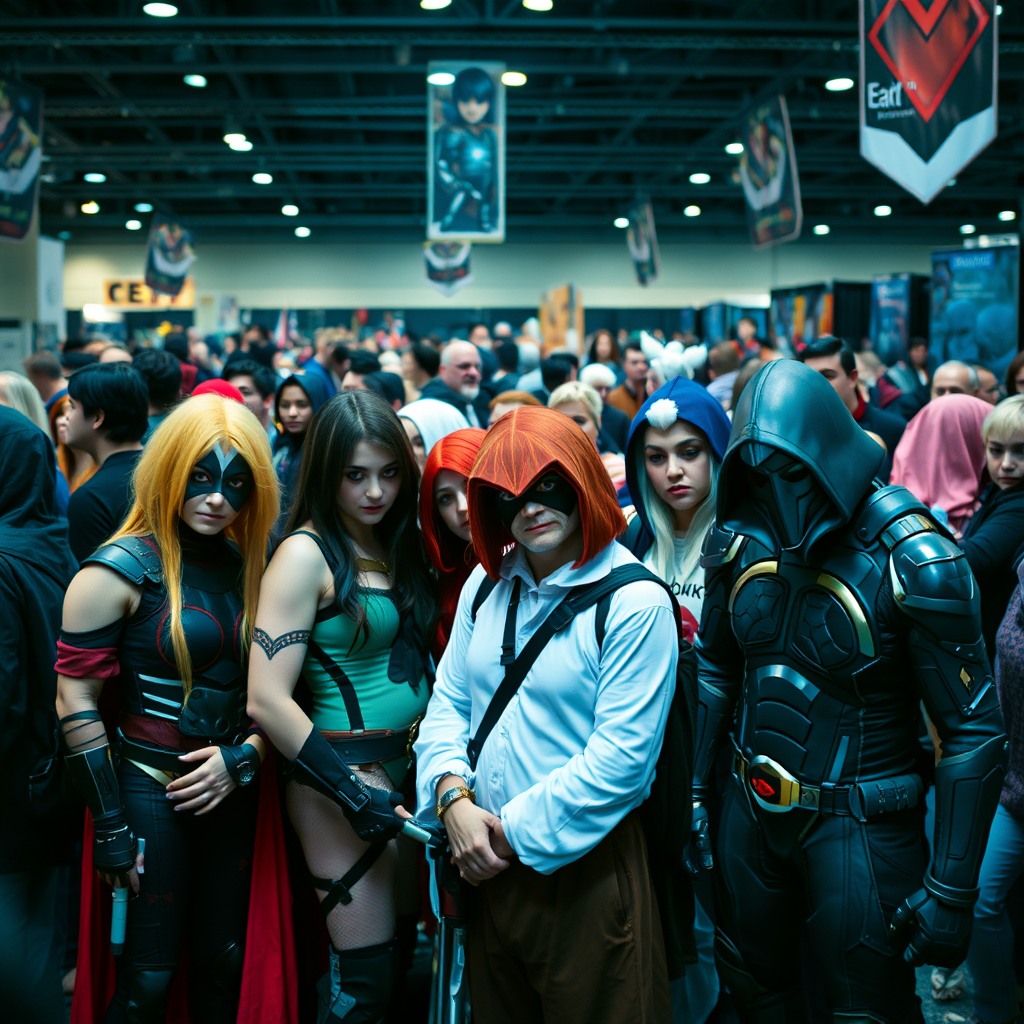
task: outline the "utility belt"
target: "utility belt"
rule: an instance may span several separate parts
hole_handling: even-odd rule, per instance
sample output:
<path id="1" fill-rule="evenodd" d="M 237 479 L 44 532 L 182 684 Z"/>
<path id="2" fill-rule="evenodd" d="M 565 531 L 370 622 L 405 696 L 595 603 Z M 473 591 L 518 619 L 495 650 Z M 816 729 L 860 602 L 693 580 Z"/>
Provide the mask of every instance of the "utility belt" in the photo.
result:
<path id="1" fill-rule="evenodd" d="M 341 760 L 350 765 L 358 765 L 402 759 L 411 759 L 413 745 L 418 735 L 421 716 L 408 729 L 394 730 L 364 730 L 338 731 L 320 730 Z"/>
<path id="2" fill-rule="evenodd" d="M 762 754 L 750 759 L 738 752 L 735 767 L 736 774 L 761 808 L 771 813 L 782 813 L 801 808 L 821 813 L 852 817 L 861 822 L 881 815 L 916 807 L 924 795 L 924 785 L 919 775 L 911 774 L 861 782 L 843 786 L 827 783 L 817 786 L 801 782 L 776 761 Z"/>
<path id="3" fill-rule="evenodd" d="M 192 770 L 195 766 L 179 761 L 179 754 L 186 751 L 172 751 L 151 747 L 127 738 L 118 730 L 118 751 L 121 758 L 126 760 L 164 786 Z"/>

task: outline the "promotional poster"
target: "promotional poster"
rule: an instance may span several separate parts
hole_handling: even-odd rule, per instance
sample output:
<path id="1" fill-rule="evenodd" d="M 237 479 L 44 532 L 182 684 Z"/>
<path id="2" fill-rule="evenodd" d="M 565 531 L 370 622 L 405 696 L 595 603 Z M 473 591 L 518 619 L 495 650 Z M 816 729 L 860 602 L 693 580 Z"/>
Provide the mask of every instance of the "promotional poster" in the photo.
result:
<path id="1" fill-rule="evenodd" d="M 748 223 L 752 244 L 758 249 L 800 237 L 802 223 L 802 211 L 798 172 L 786 101 L 780 94 L 751 109 L 740 124 L 740 139 L 744 147 L 739 163 L 739 171 L 747 208 Z"/>
<path id="2" fill-rule="evenodd" d="M 793 288 L 771 290 L 770 331 L 780 351 L 787 355 L 795 354 L 816 338 L 833 333 L 833 304 L 831 291 L 826 283 Z"/>
<path id="3" fill-rule="evenodd" d="M 567 348 L 578 355 L 582 355 L 582 340 L 585 335 L 584 309 L 581 290 L 574 285 L 568 284 L 551 290 L 542 297 L 538 313 L 542 350 L 545 356 L 554 348 Z"/>
<path id="4" fill-rule="evenodd" d="M 658 277 L 660 266 L 660 258 L 652 206 L 650 200 L 645 197 L 638 197 L 631 207 L 628 216 L 627 243 L 634 266 L 638 282 L 642 286 L 646 286 Z"/>
<path id="5" fill-rule="evenodd" d="M 925 204 L 929 202 L 997 136 L 997 22 L 995 0 L 933 0 L 927 7 L 919 0 L 860 0 L 860 155 Z"/>
<path id="6" fill-rule="evenodd" d="M 0 236 L 20 241 L 28 232 L 32 218 L 42 157 L 41 141 L 43 92 L 22 82 L 0 78 Z"/>
<path id="7" fill-rule="evenodd" d="M 452 296 L 462 288 L 471 283 L 472 277 L 470 261 L 471 244 L 463 242 L 425 242 L 424 247 L 425 271 L 428 282 L 437 290 L 446 296 Z"/>
<path id="8" fill-rule="evenodd" d="M 930 329 L 931 351 L 940 363 L 952 359 L 985 365 L 1000 378 L 1018 350 L 1019 284 L 1020 276 L 1019 247 L 1010 245 L 988 248 L 933 252 L 932 257 L 932 289 Z"/>
<path id="9" fill-rule="evenodd" d="M 442 241 L 503 242 L 505 233 L 505 87 L 501 80 L 506 66 L 500 63 L 430 62 L 428 66 L 428 239 Z"/>
<path id="10" fill-rule="evenodd" d="M 175 218 L 157 214 L 153 218 L 149 234 L 146 263 L 145 284 L 155 292 L 176 297 L 183 288 L 189 270 L 196 258 L 192 245 L 191 231 Z"/>

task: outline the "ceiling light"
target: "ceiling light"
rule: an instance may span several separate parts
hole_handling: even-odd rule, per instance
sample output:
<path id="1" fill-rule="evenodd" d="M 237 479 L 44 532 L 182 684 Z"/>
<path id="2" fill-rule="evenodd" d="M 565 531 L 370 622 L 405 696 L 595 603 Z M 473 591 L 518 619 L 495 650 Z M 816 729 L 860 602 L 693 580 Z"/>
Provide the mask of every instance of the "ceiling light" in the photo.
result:
<path id="1" fill-rule="evenodd" d="M 85 182 L 96 184 L 106 182 L 106 174 L 99 172 L 90 172 L 83 175 Z"/>
<path id="2" fill-rule="evenodd" d="M 262 172 L 258 172 L 252 175 L 252 182 L 261 185 L 271 184 L 273 181 L 273 177 L 270 173 Z"/>
<path id="3" fill-rule="evenodd" d="M 172 4 L 160 2 L 151 2 L 144 4 L 143 9 L 144 13 L 150 16 L 162 18 L 177 16 L 178 12 L 178 8 Z"/>
<path id="4" fill-rule="evenodd" d="M 290 217 L 299 215 L 299 208 L 293 204 L 284 204 L 281 209 L 282 214 Z"/>
<path id="5" fill-rule="evenodd" d="M 134 210 L 139 213 L 149 213 L 153 211 L 153 205 L 145 202 L 141 202 L 134 205 Z"/>
<path id="6" fill-rule="evenodd" d="M 874 208 L 874 215 L 878 217 L 884 217 L 888 216 L 892 213 L 892 209 L 889 205 L 879 205 Z"/>
<path id="7" fill-rule="evenodd" d="M 451 0 L 420 0 L 420 7 L 426 10 L 437 10 L 442 9 L 450 5 Z"/>
<path id="8" fill-rule="evenodd" d="M 977 229 L 975 225 L 967 223 L 960 225 L 959 232 L 963 235 L 971 235 L 975 233 Z"/>
<path id="9" fill-rule="evenodd" d="M 200 74 L 186 74 L 183 80 L 186 85 L 197 88 L 205 88 L 208 83 L 206 77 Z"/>
<path id="10" fill-rule="evenodd" d="M 125 224 L 126 230 L 135 231 L 140 230 L 142 226 L 142 222 L 137 219 L 129 219 Z"/>
<path id="11" fill-rule="evenodd" d="M 517 71 L 507 71 L 502 74 L 501 80 L 506 86 L 515 87 L 525 85 L 527 81 L 527 77 L 524 73 Z"/>
<path id="12" fill-rule="evenodd" d="M 613 222 L 614 227 L 620 229 L 624 229 L 628 228 L 629 224 L 628 218 L 620 216 L 616 218 Z"/>
<path id="13" fill-rule="evenodd" d="M 229 145 L 242 141 L 246 141 L 246 137 L 244 133 L 237 131 L 228 131 L 223 137 L 224 142 Z"/>
<path id="14" fill-rule="evenodd" d="M 432 85 L 439 86 L 444 86 L 451 85 L 455 80 L 455 75 L 449 72 L 433 72 L 427 76 L 427 82 Z"/>
<path id="15" fill-rule="evenodd" d="M 998 218 L 1001 221 L 1007 222 L 1015 220 L 1017 216 L 1016 211 L 1012 210 L 999 211 Z"/>
<path id="16" fill-rule="evenodd" d="M 553 7 L 553 0 L 523 0 L 523 5 L 526 9 L 537 11 L 550 11 Z"/>
<path id="17" fill-rule="evenodd" d="M 739 155 L 743 153 L 744 147 L 742 143 L 738 142 L 730 142 L 725 147 L 725 152 L 731 155 Z"/>
<path id="18" fill-rule="evenodd" d="M 696 172 L 689 175 L 689 183 L 701 185 L 710 182 L 710 174 L 703 172 Z"/>
<path id="19" fill-rule="evenodd" d="M 82 213 L 91 215 L 100 212 L 100 207 L 98 203 L 94 201 L 89 201 L 82 204 L 80 208 Z"/>
<path id="20" fill-rule="evenodd" d="M 828 235 L 830 232 L 830 226 L 826 224 L 816 224 L 813 228 L 813 234 L 821 236 Z"/>
<path id="21" fill-rule="evenodd" d="M 253 143 L 243 137 L 240 139 L 236 139 L 228 143 L 230 149 L 239 152 L 247 152 L 251 151 L 253 147 Z"/>
<path id="22" fill-rule="evenodd" d="M 296 237 L 303 238 L 309 237 L 311 233 L 311 228 L 304 226 L 299 226 L 295 228 L 294 235 L 295 233 Z"/>
<path id="23" fill-rule="evenodd" d="M 998 16 L 1002 15 L 1003 11 L 1003 9 L 1002 5 L 996 5 L 995 12 L 997 16 Z"/>
<path id="24" fill-rule="evenodd" d="M 701 208 L 696 205 L 690 205 L 684 208 L 684 215 L 688 217 L 698 217 L 701 213 Z"/>
<path id="25" fill-rule="evenodd" d="M 825 89 L 832 92 L 846 91 L 852 88 L 855 84 L 853 79 L 846 77 L 839 77 L 825 81 Z"/>

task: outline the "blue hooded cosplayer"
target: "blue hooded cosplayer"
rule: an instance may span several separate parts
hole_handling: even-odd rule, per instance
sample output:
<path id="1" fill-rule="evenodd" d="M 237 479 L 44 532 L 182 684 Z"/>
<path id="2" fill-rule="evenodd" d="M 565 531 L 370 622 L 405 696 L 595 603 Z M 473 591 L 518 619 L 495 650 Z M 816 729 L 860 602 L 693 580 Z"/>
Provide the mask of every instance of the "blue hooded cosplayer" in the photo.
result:
<path id="1" fill-rule="evenodd" d="M 273 464 L 281 488 L 281 512 L 280 523 L 285 523 L 297 487 L 301 465 L 303 442 L 308 433 L 308 429 L 297 439 L 281 429 L 274 443 Z M 275 395 L 274 410 L 275 421 L 280 424 L 279 406 L 283 389 L 290 385 L 296 385 L 303 389 L 308 397 L 315 415 L 331 396 L 324 381 L 320 376 L 309 374 L 295 374 L 285 379 L 278 387 Z"/>

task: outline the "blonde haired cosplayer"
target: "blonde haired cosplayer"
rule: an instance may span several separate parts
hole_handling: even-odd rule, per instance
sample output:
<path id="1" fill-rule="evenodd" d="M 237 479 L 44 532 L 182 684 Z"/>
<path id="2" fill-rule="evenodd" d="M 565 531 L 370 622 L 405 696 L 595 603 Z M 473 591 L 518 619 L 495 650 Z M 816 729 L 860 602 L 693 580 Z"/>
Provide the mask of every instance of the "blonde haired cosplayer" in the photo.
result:
<path id="1" fill-rule="evenodd" d="M 179 526 L 189 476 L 194 466 L 218 444 L 225 450 L 234 448 L 250 466 L 255 489 L 233 523 L 223 533 L 237 546 L 245 565 L 243 588 L 244 612 L 243 624 L 244 650 L 249 648 L 262 575 L 265 567 L 267 538 L 279 512 L 277 481 L 272 466 L 269 441 L 257 418 L 242 404 L 214 394 L 192 397 L 177 407 L 157 428 L 139 459 L 133 475 L 134 503 L 124 522 L 108 543 L 119 538 L 152 534 L 161 554 L 170 611 L 170 630 L 175 657 L 186 695 L 191 690 L 192 668 L 181 620 L 181 552 Z"/>

